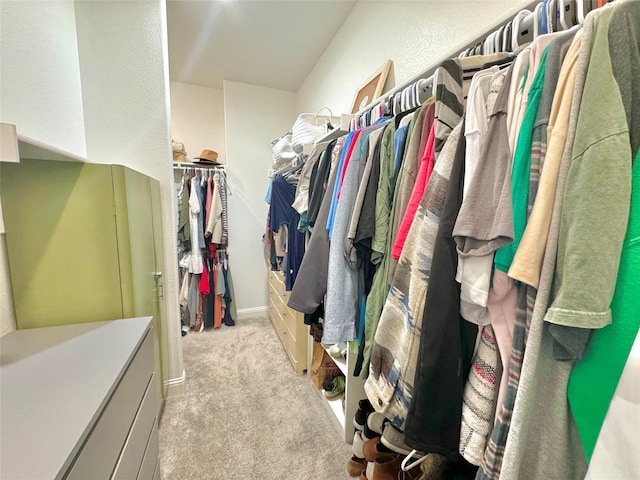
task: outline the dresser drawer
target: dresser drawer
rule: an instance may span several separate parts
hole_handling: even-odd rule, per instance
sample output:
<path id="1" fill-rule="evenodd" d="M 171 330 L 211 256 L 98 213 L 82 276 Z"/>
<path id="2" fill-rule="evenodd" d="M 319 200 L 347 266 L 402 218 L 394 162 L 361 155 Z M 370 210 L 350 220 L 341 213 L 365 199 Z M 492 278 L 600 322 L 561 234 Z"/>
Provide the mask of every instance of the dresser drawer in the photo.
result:
<path id="1" fill-rule="evenodd" d="M 133 424 L 112 478 L 115 480 L 127 480 L 135 478 L 138 474 L 147 446 L 153 426 L 156 420 L 157 410 L 157 381 L 155 373 L 149 382 L 146 392 Z"/>
<path id="2" fill-rule="evenodd" d="M 280 298 L 283 298 L 285 289 L 284 284 L 284 280 L 280 272 L 270 271 L 269 275 L 269 283 L 273 286 Z"/>
<path id="3" fill-rule="evenodd" d="M 107 403 L 102 413 L 81 449 L 67 477 L 71 480 L 103 479 L 110 478 L 123 448 L 124 443 L 131 428 L 154 370 L 153 334 L 149 331 L 140 347 Z M 155 385 L 149 393 L 155 395 Z"/>
<path id="4" fill-rule="evenodd" d="M 283 320 L 284 325 L 288 331 L 287 333 L 292 339 L 295 344 L 296 339 L 297 341 L 296 334 L 296 324 L 298 320 L 296 313 L 292 311 L 288 308 L 284 307 L 281 312 L 281 316 Z"/>
<path id="5" fill-rule="evenodd" d="M 155 420 L 151 433 L 137 478 L 139 480 L 152 480 L 156 478 L 160 478 L 159 465 L 159 454 L 158 431 L 158 422 Z M 134 477 L 129 477 L 133 480 Z"/>

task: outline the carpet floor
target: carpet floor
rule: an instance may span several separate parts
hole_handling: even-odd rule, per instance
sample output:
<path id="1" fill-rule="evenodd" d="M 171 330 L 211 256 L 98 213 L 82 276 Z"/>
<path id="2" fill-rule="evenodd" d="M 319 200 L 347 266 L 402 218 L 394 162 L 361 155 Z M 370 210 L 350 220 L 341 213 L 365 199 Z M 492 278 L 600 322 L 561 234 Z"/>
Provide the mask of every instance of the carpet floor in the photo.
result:
<path id="1" fill-rule="evenodd" d="M 185 393 L 167 399 L 159 431 L 161 472 L 163 479 L 230 480 L 276 479 L 283 480 L 341 480 L 351 479 L 346 472 L 346 463 L 351 455 L 351 446 L 343 442 L 308 377 L 296 376 L 275 331 L 267 317 L 239 320 L 236 326 L 189 334 L 182 338 L 185 368 L 187 373 Z"/>

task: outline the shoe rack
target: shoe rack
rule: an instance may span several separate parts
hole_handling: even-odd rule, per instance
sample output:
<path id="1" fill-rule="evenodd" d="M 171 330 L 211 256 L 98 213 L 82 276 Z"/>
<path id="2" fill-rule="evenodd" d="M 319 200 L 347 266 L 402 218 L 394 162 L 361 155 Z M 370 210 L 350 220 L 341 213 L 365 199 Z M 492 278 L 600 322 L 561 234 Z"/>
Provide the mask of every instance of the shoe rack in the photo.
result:
<path id="1" fill-rule="evenodd" d="M 355 430 L 353 423 L 353 419 L 358 406 L 358 401 L 367 397 L 364 391 L 364 381 L 358 377 L 354 377 L 353 375 L 358 353 L 358 347 L 357 342 L 349 342 L 347 350 L 347 358 L 336 358 L 331 356 L 326 348 L 327 353 L 345 376 L 345 396 L 344 411 L 342 406 L 342 402 L 341 398 L 329 400 L 325 397 L 323 389 L 315 389 L 320 397 L 323 404 L 329 413 L 340 436 L 345 442 L 351 444 L 353 441 Z M 311 365 L 311 357 L 313 350 L 313 337 L 309 335 L 308 340 L 309 344 L 307 349 L 308 353 L 307 365 Z"/>

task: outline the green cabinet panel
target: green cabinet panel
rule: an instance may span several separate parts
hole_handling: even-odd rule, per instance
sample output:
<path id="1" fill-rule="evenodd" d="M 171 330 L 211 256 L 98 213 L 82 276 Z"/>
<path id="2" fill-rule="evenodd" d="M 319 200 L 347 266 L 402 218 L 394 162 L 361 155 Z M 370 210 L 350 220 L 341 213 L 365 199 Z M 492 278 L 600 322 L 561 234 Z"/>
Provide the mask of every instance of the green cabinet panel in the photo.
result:
<path id="1" fill-rule="evenodd" d="M 154 248 L 156 271 L 160 274 L 155 279 L 156 295 L 155 300 L 154 318 L 159 319 L 168 319 L 164 300 L 164 279 L 162 270 L 164 265 L 164 248 L 163 237 L 164 233 L 162 219 L 160 182 L 150 177 L 150 184 L 153 228 Z M 164 383 L 167 379 L 166 373 L 169 369 L 168 355 L 162 353 L 169 351 L 168 338 L 168 334 L 165 330 L 166 328 L 163 322 L 158 321 L 156 327 L 158 333 L 159 343 L 158 348 L 160 353 L 159 357 L 162 375 L 158 384 L 163 389 L 161 398 L 165 398 L 166 394 Z"/>
<path id="2" fill-rule="evenodd" d="M 33 160 L 24 160 L 18 164 L 3 164 L 0 187 L 5 225 L 8 257 L 18 329 L 113 319 L 123 317 L 123 307 L 112 182 L 110 169 L 103 165 Z"/>
<path id="3" fill-rule="evenodd" d="M 156 273 L 162 271 L 162 229 L 159 184 L 156 180 L 123 166 L 23 159 L 20 164 L 1 164 L 0 191 L 5 224 L 9 266 L 18 329 L 41 327 L 153 315 L 154 323 L 156 364 L 164 380 L 168 368 L 161 352 L 168 347 L 161 342 L 165 336 L 162 322 L 161 279 Z"/>
<path id="4" fill-rule="evenodd" d="M 162 257 L 157 261 L 156 246 L 162 252 L 162 232 L 154 229 L 158 222 L 153 212 L 159 211 L 159 196 L 152 198 L 152 187 L 159 190 L 159 182 L 129 168 L 113 165 L 114 198 L 116 207 L 116 219 L 120 257 L 129 261 L 121 261 L 121 284 L 123 295 L 123 307 L 125 316 L 133 317 L 150 315 L 154 316 L 154 346 L 156 365 L 162 367 L 162 360 L 160 340 L 162 329 L 158 283 L 162 277 L 156 279 L 156 273 L 162 271 Z M 164 383 L 163 375 L 161 381 L 157 383 L 159 390 Z"/>

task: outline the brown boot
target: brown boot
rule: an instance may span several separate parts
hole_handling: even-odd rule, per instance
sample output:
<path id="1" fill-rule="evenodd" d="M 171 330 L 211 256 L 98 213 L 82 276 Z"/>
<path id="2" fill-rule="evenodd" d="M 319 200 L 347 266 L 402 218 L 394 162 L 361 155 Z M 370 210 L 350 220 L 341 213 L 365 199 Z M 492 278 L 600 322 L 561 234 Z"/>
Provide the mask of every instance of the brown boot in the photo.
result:
<path id="1" fill-rule="evenodd" d="M 365 442 L 363 446 L 364 458 L 369 462 L 374 462 L 379 455 L 385 454 L 394 453 L 382 444 L 380 436 L 373 439 Z"/>
<path id="2" fill-rule="evenodd" d="M 357 477 L 361 475 L 365 471 L 367 463 L 365 459 L 363 459 L 353 456 L 348 460 L 347 466 L 347 470 L 349 475 L 353 477 Z"/>
<path id="3" fill-rule="evenodd" d="M 375 460 L 375 466 L 372 480 L 397 480 L 400 467 L 402 461 L 402 457 L 396 454 L 381 454 Z"/>

